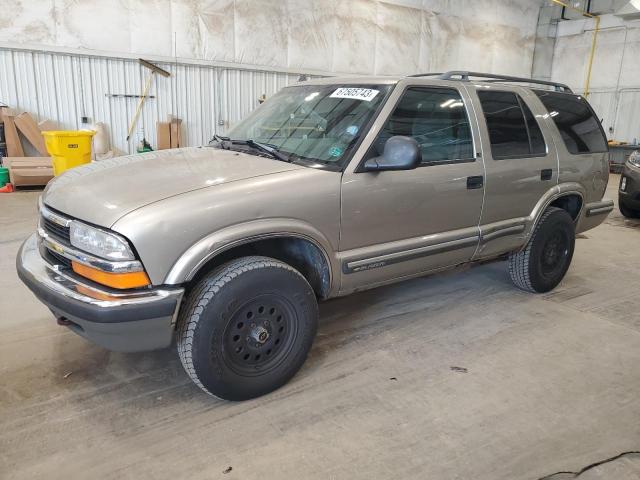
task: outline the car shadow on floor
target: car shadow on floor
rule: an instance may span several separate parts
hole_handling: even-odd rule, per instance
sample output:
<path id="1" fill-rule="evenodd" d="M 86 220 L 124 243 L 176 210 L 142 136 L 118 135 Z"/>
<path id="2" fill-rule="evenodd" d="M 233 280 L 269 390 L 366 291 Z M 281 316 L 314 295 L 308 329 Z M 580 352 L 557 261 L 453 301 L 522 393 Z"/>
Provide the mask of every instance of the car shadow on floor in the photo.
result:
<path id="1" fill-rule="evenodd" d="M 441 313 L 456 305 L 485 301 L 493 295 L 512 295 L 518 292 L 509 279 L 505 261 L 475 266 L 463 266 L 446 272 L 404 281 L 320 303 L 320 316 L 318 334 L 306 363 L 289 383 L 274 393 L 249 402 L 237 411 L 300 393 L 327 380 L 325 369 L 337 361 L 348 364 L 358 359 L 353 357 L 359 349 L 352 347 L 351 342 L 371 342 L 382 335 L 407 336 L 405 329 L 429 327 L 425 335 L 455 326 L 461 319 L 438 317 L 439 325 L 430 325 L 431 315 Z M 133 414 L 141 408 L 176 405 L 188 403 L 190 408 L 208 409 L 228 403 L 216 400 L 202 392 L 186 375 L 179 360 L 175 346 L 159 351 L 132 353 L 111 352 L 89 343 L 69 331 L 53 338 L 52 364 L 44 380 L 31 377 L 32 382 L 43 381 L 37 389 L 54 398 L 50 407 L 75 405 L 74 409 L 84 410 L 110 404 L 118 405 L 120 411 Z M 131 418 L 134 425 L 138 420 Z"/>

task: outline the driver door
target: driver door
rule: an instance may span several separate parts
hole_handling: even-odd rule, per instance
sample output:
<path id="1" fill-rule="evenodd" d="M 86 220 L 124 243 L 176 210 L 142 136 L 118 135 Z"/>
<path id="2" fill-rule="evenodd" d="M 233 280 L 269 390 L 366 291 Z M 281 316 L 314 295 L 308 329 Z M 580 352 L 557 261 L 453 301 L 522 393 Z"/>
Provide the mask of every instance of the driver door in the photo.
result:
<path id="1" fill-rule="evenodd" d="M 479 224 L 484 192 L 484 169 L 482 159 L 474 145 L 479 145 L 479 134 L 476 123 L 470 122 L 471 103 L 465 91 L 450 82 L 440 85 L 400 82 L 378 118 L 387 120 L 381 125 L 376 122 L 362 145 L 370 145 L 363 157 L 356 155 L 343 175 L 340 250 L 342 274 L 341 291 L 346 292 L 470 261 L 479 243 Z M 394 135 L 410 136 L 419 143 L 423 161 L 417 169 L 403 171 L 363 171 L 362 165 L 367 159 L 382 155 L 385 142 Z"/>

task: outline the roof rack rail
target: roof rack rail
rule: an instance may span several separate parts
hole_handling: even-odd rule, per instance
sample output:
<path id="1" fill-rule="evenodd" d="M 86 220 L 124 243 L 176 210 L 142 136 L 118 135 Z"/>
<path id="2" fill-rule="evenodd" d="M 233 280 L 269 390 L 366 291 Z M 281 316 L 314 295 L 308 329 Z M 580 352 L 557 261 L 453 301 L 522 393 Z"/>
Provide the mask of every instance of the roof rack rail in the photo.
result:
<path id="1" fill-rule="evenodd" d="M 557 91 L 569 93 L 573 93 L 569 86 L 565 84 L 550 81 L 533 79 L 529 78 L 478 72 L 464 71 L 449 71 L 444 73 L 430 73 L 410 75 L 410 77 L 417 77 L 434 76 L 439 79 L 469 81 L 471 77 L 476 77 L 479 79 L 490 79 L 487 81 L 500 82 L 512 82 L 536 84 L 551 86 Z"/>

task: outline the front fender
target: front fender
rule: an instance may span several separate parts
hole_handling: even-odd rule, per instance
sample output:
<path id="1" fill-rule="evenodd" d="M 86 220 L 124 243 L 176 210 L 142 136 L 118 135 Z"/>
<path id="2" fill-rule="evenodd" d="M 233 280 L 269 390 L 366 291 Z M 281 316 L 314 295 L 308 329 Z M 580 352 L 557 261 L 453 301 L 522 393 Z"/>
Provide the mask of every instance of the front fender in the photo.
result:
<path id="1" fill-rule="evenodd" d="M 267 238 L 282 237 L 295 237 L 307 240 L 316 245 L 323 253 L 331 272 L 331 278 L 336 278 L 334 270 L 335 262 L 334 255 L 329 253 L 333 251 L 331 244 L 324 234 L 308 223 L 299 220 L 286 218 L 270 218 L 249 221 L 230 226 L 212 233 L 199 240 L 184 252 L 173 265 L 165 279 L 164 284 L 172 285 L 181 284 L 192 279 L 202 265 L 217 255 L 236 246 Z"/>
<path id="2" fill-rule="evenodd" d="M 314 239 L 327 253 L 338 249 L 340 218 L 340 173 L 310 168 L 301 168 L 296 170 L 233 181 L 188 192 L 146 205 L 124 216 L 113 225 L 112 229 L 126 237 L 136 250 L 154 286 L 185 281 L 203 258 L 220 251 L 229 245 L 252 237 L 268 235 L 296 234 Z"/>

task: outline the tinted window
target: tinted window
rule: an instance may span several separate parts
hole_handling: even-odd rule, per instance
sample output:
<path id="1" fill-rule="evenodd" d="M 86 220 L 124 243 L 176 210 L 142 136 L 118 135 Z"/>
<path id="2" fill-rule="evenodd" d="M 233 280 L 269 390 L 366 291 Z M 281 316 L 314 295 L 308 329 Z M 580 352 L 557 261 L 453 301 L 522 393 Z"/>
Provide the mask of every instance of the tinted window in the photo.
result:
<path id="1" fill-rule="evenodd" d="M 523 101 L 515 94 L 511 92 L 495 91 L 479 91 L 478 94 L 486 120 L 491 145 L 492 157 L 498 159 L 503 158 L 522 157 L 545 154 L 546 148 L 542 133 L 532 113 Z"/>
<path id="2" fill-rule="evenodd" d="M 530 150 L 533 155 L 542 155 L 546 153 L 546 146 L 542 132 L 538 124 L 529 108 L 521 98 L 519 98 L 520 103 L 525 115 L 525 119 L 527 124 L 530 142 Z"/>
<path id="3" fill-rule="evenodd" d="M 385 142 L 392 136 L 400 135 L 413 137 L 420 145 L 423 163 L 443 162 L 474 159 L 473 145 L 470 127 L 465 107 L 458 91 L 453 89 L 415 87 L 407 89 L 396 108 L 379 134 L 373 146 L 371 156 L 382 155 Z"/>
<path id="4" fill-rule="evenodd" d="M 582 97 L 563 93 L 540 91 L 535 92 L 549 112 L 559 130 L 568 151 L 573 154 L 607 151 L 606 139 L 602 131 L 600 123 L 587 103 Z"/>

